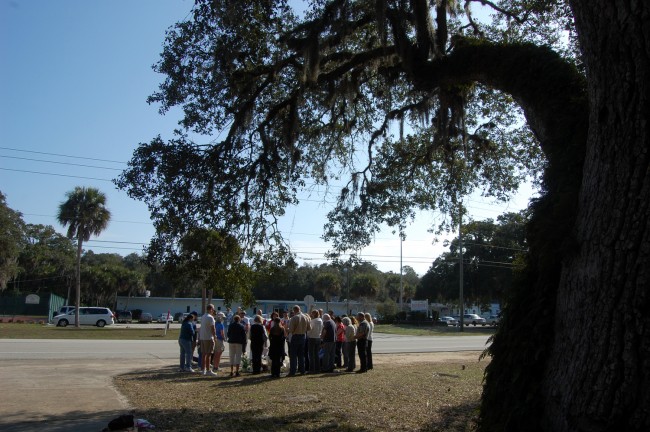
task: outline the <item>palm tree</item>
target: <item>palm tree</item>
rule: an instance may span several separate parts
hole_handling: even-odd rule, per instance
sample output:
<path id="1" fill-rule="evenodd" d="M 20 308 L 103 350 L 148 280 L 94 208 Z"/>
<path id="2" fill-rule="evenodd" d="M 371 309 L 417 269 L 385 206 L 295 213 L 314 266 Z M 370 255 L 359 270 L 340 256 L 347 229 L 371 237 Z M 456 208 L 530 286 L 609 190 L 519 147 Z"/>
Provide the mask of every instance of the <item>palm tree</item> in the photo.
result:
<path id="1" fill-rule="evenodd" d="M 83 242 L 89 240 L 92 235 L 99 235 L 107 226 L 110 220 L 110 212 L 106 207 L 106 198 L 105 194 L 94 188 L 88 187 L 75 187 L 75 189 L 66 194 L 67 200 L 60 204 L 57 218 L 59 222 L 64 227 L 68 226 L 67 237 L 71 239 L 77 238 L 76 288 L 75 315 L 75 327 L 79 327 L 79 318 L 80 296 L 81 287 L 80 282 L 80 264 Z"/>

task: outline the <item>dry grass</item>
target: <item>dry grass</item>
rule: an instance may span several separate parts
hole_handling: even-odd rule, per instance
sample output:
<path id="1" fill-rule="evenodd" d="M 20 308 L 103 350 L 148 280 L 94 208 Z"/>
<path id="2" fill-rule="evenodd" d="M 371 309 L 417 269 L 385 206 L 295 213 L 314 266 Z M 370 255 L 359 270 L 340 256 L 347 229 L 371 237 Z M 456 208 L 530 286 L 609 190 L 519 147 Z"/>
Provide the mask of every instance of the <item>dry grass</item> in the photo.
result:
<path id="1" fill-rule="evenodd" d="M 271 380 L 268 375 L 252 375 L 244 373 L 239 379 L 222 376 L 210 378 L 195 374 L 176 373 L 176 367 L 128 374 L 115 378 L 116 387 L 127 397 L 134 409 L 137 417 L 146 418 L 161 431 L 326 431 L 443 431 L 456 432 L 473 430 L 481 392 L 483 372 L 488 361 L 478 361 L 479 352 L 395 355 L 375 355 L 375 369 L 365 374 L 352 374 L 344 373 L 309 375 Z"/>

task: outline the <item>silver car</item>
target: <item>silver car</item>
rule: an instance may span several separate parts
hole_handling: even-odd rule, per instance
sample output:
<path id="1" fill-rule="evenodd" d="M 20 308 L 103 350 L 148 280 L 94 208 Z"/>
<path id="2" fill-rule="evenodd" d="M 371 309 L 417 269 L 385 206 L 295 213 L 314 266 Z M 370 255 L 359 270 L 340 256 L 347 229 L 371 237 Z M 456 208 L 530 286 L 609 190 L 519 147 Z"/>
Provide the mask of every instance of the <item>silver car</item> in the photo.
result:
<path id="1" fill-rule="evenodd" d="M 162 323 L 173 322 L 173 317 L 171 314 L 167 313 L 162 313 L 157 319 L 158 322 Z"/>
<path id="2" fill-rule="evenodd" d="M 81 307 L 79 310 L 79 321 L 80 325 L 94 325 L 98 327 L 103 327 L 106 325 L 110 325 L 114 324 L 114 315 L 109 308 L 97 307 Z M 76 318 L 75 309 L 73 311 L 55 316 L 52 320 L 52 324 L 62 327 L 65 327 L 69 325 L 74 325 L 76 322 Z"/>
<path id="3" fill-rule="evenodd" d="M 463 316 L 464 324 L 467 325 L 471 324 L 475 326 L 480 325 L 485 326 L 487 323 L 485 319 L 476 314 L 464 314 Z"/>
<path id="4" fill-rule="evenodd" d="M 456 326 L 458 325 L 458 321 L 454 318 L 450 316 L 443 316 L 439 318 L 439 321 L 444 322 L 446 322 L 448 326 Z"/>

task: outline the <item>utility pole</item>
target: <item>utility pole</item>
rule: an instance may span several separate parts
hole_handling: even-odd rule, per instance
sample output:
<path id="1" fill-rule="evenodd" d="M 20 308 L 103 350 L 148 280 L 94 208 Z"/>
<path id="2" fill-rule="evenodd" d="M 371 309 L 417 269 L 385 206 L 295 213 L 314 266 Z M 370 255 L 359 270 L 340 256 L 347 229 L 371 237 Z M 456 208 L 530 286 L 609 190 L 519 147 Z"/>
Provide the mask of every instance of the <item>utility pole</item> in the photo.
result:
<path id="1" fill-rule="evenodd" d="M 460 332 L 464 332 L 464 308 L 463 285 L 463 252 L 462 229 L 462 207 L 459 207 L 460 211 L 459 212 L 459 267 L 460 271 L 459 278 L 459 290 L 460 314 Z"/>
<path id="2" fill-rule="evenodd" d="M 399 300 L 400 312 L 403 312 L 404 308 L 403 307 L 403 272 L 402 251 L 402 245 L 403 241 L 402 234 L 400 231 L 400 296 Z"/>

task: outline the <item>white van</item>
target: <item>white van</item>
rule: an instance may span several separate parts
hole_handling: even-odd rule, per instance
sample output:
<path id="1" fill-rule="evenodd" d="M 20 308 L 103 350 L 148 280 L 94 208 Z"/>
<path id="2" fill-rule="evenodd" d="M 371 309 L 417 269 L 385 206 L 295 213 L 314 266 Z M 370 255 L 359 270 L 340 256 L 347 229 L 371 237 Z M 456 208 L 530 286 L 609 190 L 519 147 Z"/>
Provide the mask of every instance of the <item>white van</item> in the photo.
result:
<path id="1" fill-rule="evenodd" d="M 98 327 L 103 327 L 106 325 L 110 325 L 114 324 L 114 315 L 110 309 L 101 307 L 81 307 L 79 310 L 79 315 L 80 325 L 95 325 Z M 53 325 L 64 327 L 70 324 L 74 325 L 76 323 L 75 308 L 73 307 L 72 311 L 65 314 L 56 315 L 52 320 Z"/>
<path id="2" fill-rule="evenodd" d="M 75 310 L 75 306 L 62 306 L 59 310 L 55 315 L 66 314 L 70 312 Z"/>

